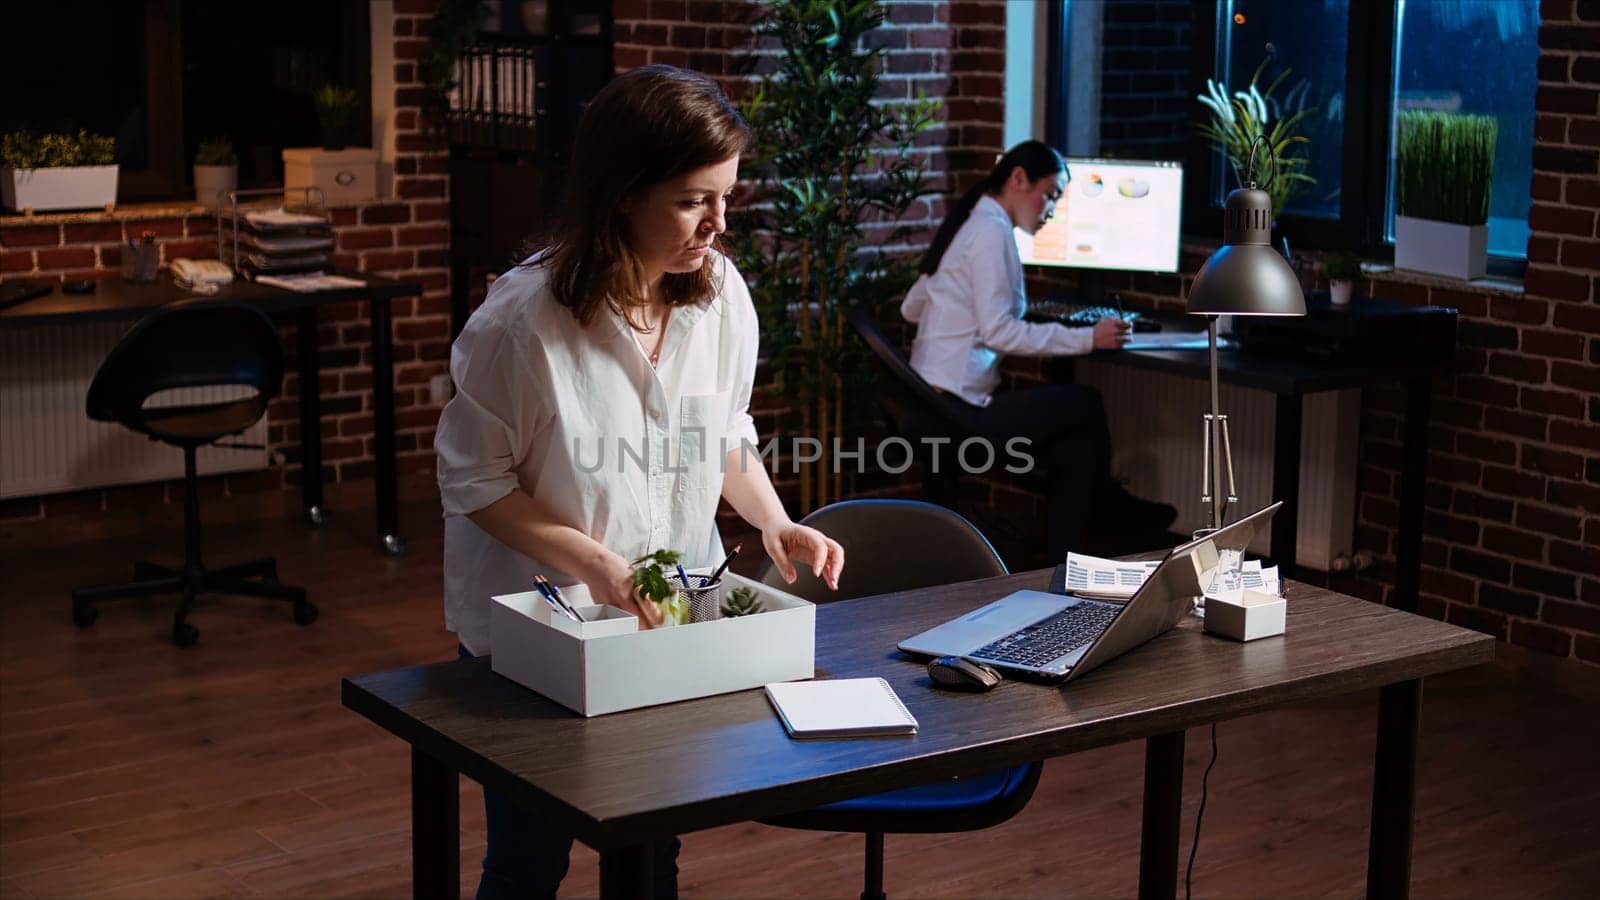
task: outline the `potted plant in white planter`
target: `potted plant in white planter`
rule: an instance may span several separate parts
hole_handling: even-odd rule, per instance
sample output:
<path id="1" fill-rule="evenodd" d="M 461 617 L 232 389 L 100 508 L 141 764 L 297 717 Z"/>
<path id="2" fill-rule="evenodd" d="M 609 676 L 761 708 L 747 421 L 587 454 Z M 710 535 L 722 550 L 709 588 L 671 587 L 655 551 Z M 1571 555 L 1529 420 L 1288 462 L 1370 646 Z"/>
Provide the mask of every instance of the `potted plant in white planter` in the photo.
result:
<path id="1" fill-rule="evenodd" d="M 1395 225 L 1395 268 L 1469 280 L 1485 275 L 1487 256 L 1487 222 L 1493 174 L 1497 124 L 1493 117 L 1415 110 L 1400 114 L 1397 183 L 1397 213 Z"/>
<path id="2" fill-rule="evenodd" d="M 1354 287 L 1363 278 L 1359 258 L 1348 252 L 1339 252 L 1329 256 L 1323 261 L 1322 268 L 1323 275 L 1329 282 L 1331 304 L 1336 307 L 1343 307 L 1349 303 Z"/>
<path id="3" fill-rule="evenodd" d="M 85 129 L 75 134 L 35 134 L 28 131 L 8 132 L 0 142 L 0 198 L 7 209 L 20 212 L 113 207 L 116 199 L 118 172 L 113 138 L 90 135 Z"/>
<path id="4" fill-rule="evenodd" d="M 193 168 L 196 202 L 209 207 L 219 206 L 224 202 L 226 193 L 235 189 L 237 184 L 238 158 L 233 146 L 228 138 L 221 136 L 200 141 Z"/>

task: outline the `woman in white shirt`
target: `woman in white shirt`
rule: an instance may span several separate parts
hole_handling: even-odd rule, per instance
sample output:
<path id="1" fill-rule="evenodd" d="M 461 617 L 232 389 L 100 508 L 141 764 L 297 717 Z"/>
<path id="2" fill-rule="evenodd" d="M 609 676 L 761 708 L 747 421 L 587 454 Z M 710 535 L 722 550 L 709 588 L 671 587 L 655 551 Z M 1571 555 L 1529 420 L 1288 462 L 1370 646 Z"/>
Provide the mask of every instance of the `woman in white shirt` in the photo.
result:
<path id="1" fill-rule="evenodd" d="M 988 176 L 963 195 L 942 224 L 918 268 L 922 274 L 902 302 L 902 316 L 918 326 L 909 362 L 926 381 L 951 399 L 953 408 L 973 431 L 999 441 L 1021 436 L 1031 441 L 1029 450 L 1049 471 L 1047 551 L 1051 559 L 1063 559 L 1069 549 L 1080 549 L 1087 523 L 1143 538 L 1168 527 L 1177 513 L 1171 506 L 1132 499 L 1109 475 L 1110 439 L 1101 397 L 1084 385 L 1057 385 L 997 394 L 1000 364 L 1005 355 L 1038 356 L 1072 355 L 1119 348 L 1127 341 L 1128 323 L 1105 317 L 1092 327 L 1070 328 L 1058 323 L 1024 322 L 1027 304 L 1023 269 L 1012 229 L 1035 233 L 1050 218 L 1070 179 L 1063 158 L 1045 143 L 1027 140 L 1004 153 Z"/>
<path id="2" fill-rule="evenodd" d="M 463 656 L 490 653 L 489 597 L 527 589 L 535 573 L 562 585 L 586 583 L 597 601 L 630 610 L 645 628 L 661 623 L 657 606 L 635 593 L 629 560 L 661 548 L 681 550 L 685 566 L 720 564 L 724 554 L 714 523 L 719 497 L 761 533 L 764 548 L 788 581 L 799 562 L 835 589 L 844 561 L 840 545 L 813 529 L 793 523 L 782 507 L 756 449 L 757 435 L 748 409 L 756 367 L 757 321 L 750 294 L 737 270 L 715 247 L 749 129 L 716 85 L 699 74 L 666 66 L 648 66 L 619 75 L 595 96 L 578 126 L 563 218 L 549 245 L 497 281 L 454 345 L 450 369 L 458 391 L 443 411 L 436 437 L 439 482 L 445 515 L 445 606 L 447 627 L 459 635 Z M 565 873 L 572 838 L 531 819 L 503 797 L 486 790 L 489 840 L 478 897 L 552 896 Z M 657 847 L 657 893 L 676 896 L 676 839 Z"/>

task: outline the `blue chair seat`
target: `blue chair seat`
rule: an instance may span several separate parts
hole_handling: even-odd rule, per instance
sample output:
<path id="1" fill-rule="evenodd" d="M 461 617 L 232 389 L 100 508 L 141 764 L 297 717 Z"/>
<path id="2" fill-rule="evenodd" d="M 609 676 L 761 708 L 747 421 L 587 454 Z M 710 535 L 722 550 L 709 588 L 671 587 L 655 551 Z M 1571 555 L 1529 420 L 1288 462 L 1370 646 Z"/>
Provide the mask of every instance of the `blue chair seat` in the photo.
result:
<path id="1" fill-rule="evenodd" d="M 1036 762 L 1004 769 L 845 800 L 790 815 L 765 820 L 770 824 L 808 830 L 901 833 L 942 833 L 982 829 L 1009 819 L 1028 801 L 1040 777 L 1043 764 Z"/>

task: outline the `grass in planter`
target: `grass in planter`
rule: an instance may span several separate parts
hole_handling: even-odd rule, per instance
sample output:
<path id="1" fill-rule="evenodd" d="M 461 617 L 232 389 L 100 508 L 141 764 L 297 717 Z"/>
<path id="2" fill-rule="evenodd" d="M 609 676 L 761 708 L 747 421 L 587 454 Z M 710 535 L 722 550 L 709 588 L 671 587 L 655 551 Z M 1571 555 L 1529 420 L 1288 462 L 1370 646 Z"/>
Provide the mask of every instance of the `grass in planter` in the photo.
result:
<path id="1" fill-rule="evenodd" d="M 1470 226 L 1483 225 L 1488 217 L 1498 125 L 1492 116 L 1467 115 L 1423 110 L 1407 110 L 1400 114 L 1397 185 L 1397 213 L 1409 217 Z"/>
<path id="2" fill-rule="evenodd" d="M 63 133 L 38 134 L 25 130 L 6 133 L 0 141 L 0 166 L 16 169 L 28 169 L 109 165 L 115 162 L 115 142 L 113 138 L 97 136 L 80 129 L 76 135 Z"/>
<path id="3" fill-rule="evenodd" d="M 235 165 L 239 162 L 236 152 L 230 140 L 225 137 L 216 137 L 202 140 L 199 145 L 195 157 L 195 164 L 203 166 L 222 166 Z"/>

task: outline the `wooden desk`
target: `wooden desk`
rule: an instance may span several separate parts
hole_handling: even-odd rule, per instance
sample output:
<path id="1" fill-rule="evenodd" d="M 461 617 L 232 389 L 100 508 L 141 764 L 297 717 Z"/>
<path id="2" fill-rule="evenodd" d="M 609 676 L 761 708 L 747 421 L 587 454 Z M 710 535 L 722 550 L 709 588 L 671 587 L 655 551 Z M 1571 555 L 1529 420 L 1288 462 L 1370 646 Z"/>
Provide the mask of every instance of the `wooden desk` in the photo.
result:
<path id="1" fill-rule="evenodd" d="M 647 842 L 665 836 L 806 809 L 817 805 L 1140 738 L 1148 739 L 1140 895 L 1171 898 L 1176 891 L 1184 729 L 1319 698 L 1382 686 L 1369 863 L 1369 895 L 1395 897 L 1408 891 L 1421 677 L 1492 660 L 1494 640 L 1485 635 L 1298 583 L 1290 585 L 1287 635 L 1241 644 L 1202 634 L 1195 619 L 1066 687 L 1008 681 L 987 695 L 933 691 L 923 666 L 894 650 L 896 641 L 1018 589 L 1045 589 L 1050 570 L 822 606 L 816 611 L 818 677 L 884 676 L 918 719 L 922 730 L 912 738 L 829 741 L 791 741 L 760 689 L 586 719 L 493 673 L 485 657 L 349 677 L 342 684 L 343 703 L 412 745 L 415 897 L 459 897 L 458 772 L 506 795 L 600 852 L 603 897 L 645 896 L 651 888 Z"/>
<path id="2" fill-rule="evenodd" d="M 326 520 L 322 484 L 317 309 L 324 304 L 370 300 L 374 410 L 374 474 L 377 502 L 377 532 L 384 550 L 394 556 L 405 550 L 398 528 L 391 300 L 397 297 L 421 295 L 422 285 L 363 273 L 339 272 L 366 281 L 364 286 L 300 293 L 238 279 L 214 295 L 197 295 L 177 287 L 165 271 L 154 284 L 133 284 L 118 278 L 98 279 L 93 294 L 66 294 L 59 289 L 0 311 L 0 327 L 55 321 L 140 317 L 149 311 L 172 303 L 224 299 L 252 303 L 270 312 L 293 309 L 298 313 L 299 420 L 301 427 L 303 504 L 309 521 L 319 526 Z"/>
<path id="3" fill-rule="evenodd" d="M 1231 350 L 1218 353 L 1218 373 L 1220 382 L 1270 392 L 1276 396 L 1272 498 L 1285 504 L 1272 521 L 1272 548 L 1282 572 L 1287 578 L 1295 575 L 1303 402 L 1307 394 L 1383 383 L 1404 385 L 1407 397 L 1402 436 L 1402 467 L 1396 547 L 1395 607 L 1410 612 L 1417 611 L 1421 563 L 1420 554 L 1432 376 L 1437 364 L 1382 365 L 1288 358 Z M 1206 350 L 1131 350 L 1093 354 L 1093 361 L 1209 380 L 1209 358 Z M 1197 423 L 1204 410 L 1195 409 Z"/>

